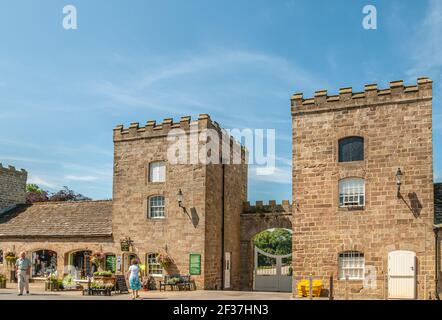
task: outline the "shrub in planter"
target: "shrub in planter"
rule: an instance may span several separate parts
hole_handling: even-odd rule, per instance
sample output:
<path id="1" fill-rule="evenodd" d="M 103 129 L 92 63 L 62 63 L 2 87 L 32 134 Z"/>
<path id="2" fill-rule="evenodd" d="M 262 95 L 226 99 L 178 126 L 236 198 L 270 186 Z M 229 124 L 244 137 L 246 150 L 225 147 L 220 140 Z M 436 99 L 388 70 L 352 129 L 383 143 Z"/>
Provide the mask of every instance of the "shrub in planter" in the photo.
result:
<path id="1" fill-rule="evenodd" d="M 2 274 L 0 274 L 0 288 L 6 288 L 6 276 Z"/>
<path id="2" fill-rule="evenodd" d="M 55 291 L 62 290 L 63 288 L 63 282 L 62 280 L 57 278 L 54 274 L 51 274 L 47 279 L 45 283 L 45 290 L 48 291 Z"/>

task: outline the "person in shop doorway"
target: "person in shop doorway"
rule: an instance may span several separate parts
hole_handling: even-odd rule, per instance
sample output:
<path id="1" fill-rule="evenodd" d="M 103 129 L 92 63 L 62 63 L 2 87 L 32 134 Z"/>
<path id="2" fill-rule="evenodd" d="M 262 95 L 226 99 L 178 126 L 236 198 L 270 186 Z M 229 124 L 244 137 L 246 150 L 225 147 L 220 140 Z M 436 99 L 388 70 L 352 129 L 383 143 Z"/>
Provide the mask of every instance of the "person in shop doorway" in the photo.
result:
<path id="1" fill-rule="evenodd" d="M 126 277 L 129 281 L 130 288 L 132 289 L 132 300 L 139 298 L 139 294 L 138 293 L 141 288 L 141 282 L 140 277 L 141 269 L 139 265 L 138 259 L 135 258 L 131 260 L 131 265 L 128 270 Z"/>
<path id="2" fill-rule="evenodd" d="M 18 281 L 18 294 L 19 296 L 23 295 L 24 290 L 26 290 L 26 294 L 29 294 L 29 281 L 31 268 L 31 264 L 30 260 L 26 257 L 26 253 L 25 252 L 21 252 L 20 254 L 20 258 L 16 260 L 16 274 Z"/>

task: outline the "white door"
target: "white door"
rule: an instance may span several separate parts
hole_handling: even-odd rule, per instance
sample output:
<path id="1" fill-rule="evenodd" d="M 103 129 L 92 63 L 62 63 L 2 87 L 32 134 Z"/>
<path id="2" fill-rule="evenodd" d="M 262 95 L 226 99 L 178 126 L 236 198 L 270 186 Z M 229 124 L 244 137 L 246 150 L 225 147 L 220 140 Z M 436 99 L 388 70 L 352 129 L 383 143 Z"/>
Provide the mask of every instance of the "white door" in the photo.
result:
<path id="1" fill-rule="evenodd" d="M 227 252 L 225 253 L 224 280 L 224 289 L 230 289 L 231 285 L 231 252 Z"/>
<path id="2" fill-rule="evenodd" d="M 416 299 L 416 254 L 411 251 L 394 251 L 389 253 L 388 258 L 388 297 L 392 299 Z"/>

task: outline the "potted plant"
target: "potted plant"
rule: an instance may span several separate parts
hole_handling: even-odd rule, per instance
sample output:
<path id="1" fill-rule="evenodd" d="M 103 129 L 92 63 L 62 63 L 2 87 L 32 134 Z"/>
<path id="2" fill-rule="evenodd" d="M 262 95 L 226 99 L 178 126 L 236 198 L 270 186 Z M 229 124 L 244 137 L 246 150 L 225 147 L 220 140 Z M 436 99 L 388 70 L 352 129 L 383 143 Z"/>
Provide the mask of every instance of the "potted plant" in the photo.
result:
<path id="1" fill-rule="evenodd" d="M 15 264 L 17 259 L 16 254 L 10 251 L 5 254 L 5 259 L 7 263 L 7 265 L 12 267 L 16 265 Z"/>
<path id="2" fill-rule="evenodd" d="M 3 289 L 6 288 L 6 276 L 4 274 L 0 274 L 0 289 L 3 288 Z"/>
<path id="3" fill-rule="evenodd" d="M 62 286 L 64 290 L 76 290 L 78 289 L 78 285 L 77 284 L 74 280 L 72 276 L 73 275 L 69 275 L 65 276 L 62 282 Z"/>
<path id="4" fill-rule="evenodd" d="M 173 260 L 168 253 L 164 251 L 160 251 L 157 256 L 157 262 L 165 269 L 167 269 L 173 262 Z"/>
<path id="5" fill-rule="evenodd" d="M 114 274 L 110 271 L 97 271 L 93 273 L 94 276 L 103 277 L 112 277 L 113 275 Z"/>
<path id="6" fill-rule="evenodd" d="M 63 284 L 61 279 L 60 281 L 55 275 L 56 274 L 51 274 L 47 279 L 45 283 L 45 290 L 48 291 L 57 291 L 61 289 L 62 289 Z"/>

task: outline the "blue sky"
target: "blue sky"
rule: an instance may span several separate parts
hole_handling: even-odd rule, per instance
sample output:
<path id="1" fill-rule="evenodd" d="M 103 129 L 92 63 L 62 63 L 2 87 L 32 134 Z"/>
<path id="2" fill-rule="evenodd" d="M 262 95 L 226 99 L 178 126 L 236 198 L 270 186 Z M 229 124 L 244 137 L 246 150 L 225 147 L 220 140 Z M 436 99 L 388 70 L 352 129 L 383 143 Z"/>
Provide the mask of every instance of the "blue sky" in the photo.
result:
<path id="1" fill-rule="evenodd" d="M 350 0 L 328 1 L 263 0 L 113 1 L 0 1 L 0 163 L 26 169 L 29 173 L 29 180 L 46 189 L 55 190 L 65 185 L 95 199 L 110 198 L 112 193 L 112 167 L 113 155 L 112 130 L 116 125 L 153 120 L 206 113 L 226 128 L 276 128 L 277 171 L 271 176 L 257 176 L 252 169 L 249 173 L 249 200 L 291 199 L 291 133 L 290 96 L 295 92 L 304 92 L 304 96 L 311 96 L 315 90 L 328 89 L 330 93 L 336 93 L 340 87 L 352 86 L 356 90 L 362 90 L 365 83 L 378 83 L 380 87 L 388 87 L 389 81 L 403 79 L 408 84 L 414 84 L 418 76 L 430 76 L 434 81 L 434 157 L 435 179 L 441 182 L 442 96 L 442 1 L 367 1 Z M 378 13 L 378 30 L 362 29 L 362 8 L 368 4 L 376 5 Z M 63 5 L 74 4 L 78 11 L 78 30 L 62 29 Z"/>

